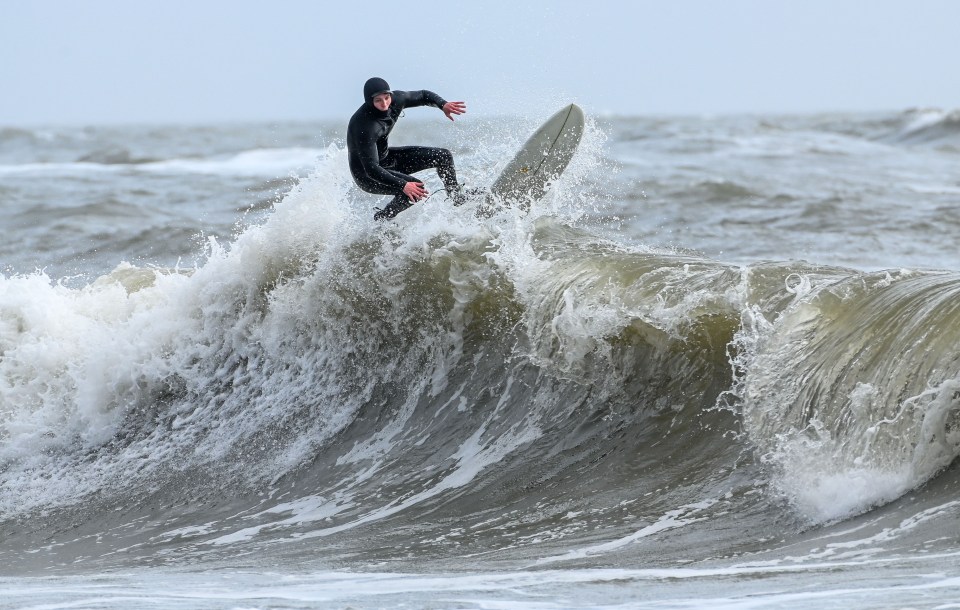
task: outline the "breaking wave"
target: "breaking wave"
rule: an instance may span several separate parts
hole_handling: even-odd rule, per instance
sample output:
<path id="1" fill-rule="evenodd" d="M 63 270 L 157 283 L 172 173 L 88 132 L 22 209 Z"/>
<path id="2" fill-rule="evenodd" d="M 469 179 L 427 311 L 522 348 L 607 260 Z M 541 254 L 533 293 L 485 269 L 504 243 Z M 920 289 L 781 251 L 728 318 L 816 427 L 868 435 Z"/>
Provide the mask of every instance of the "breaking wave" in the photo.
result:
<path id="1" fill-rule="evenodd" d="M 682 555 L 683 535 L 669 549 L 634 544 L 659 531 L 710 528 L 717 554 L 736 550 L 743 521 L 781 528 L 786 497 L 791 520 L 818 523 L 841 519 L 894 499 L 946 469 L 960 452 L 960 275 L 906 270 L 870 273 L 798 263 L 725 264 L 700 257 L 618 243 L 585 230 L 578 221 L 587 201 L 575 184 L 596 168 L 591 157 L 578 158 L 541 207 L 528 217 L 509 209 L 483 221 L 435 196 L 386 226 L 372 222 L 366 203 L 354 202 L 342 150 L 333 145 L 261 225 L 246 227 L 227 245 L 211 239 L 202 265 L 159 270 L 125 265 L 81 288 L 70 288 L 39 273 L 0 278 L 0 510 L 8 555 L 55 537 L 63 562 L 89 555 L 87 534 L 70 532 L 74 522 L 132 556 L 174 559 L 267 551 L 309 555 L 321 539 L 330 561 L 462 555 L 522 559 L 554 547 L 554 561 L 580 561 L 630 545 L 658 558 Z"/>

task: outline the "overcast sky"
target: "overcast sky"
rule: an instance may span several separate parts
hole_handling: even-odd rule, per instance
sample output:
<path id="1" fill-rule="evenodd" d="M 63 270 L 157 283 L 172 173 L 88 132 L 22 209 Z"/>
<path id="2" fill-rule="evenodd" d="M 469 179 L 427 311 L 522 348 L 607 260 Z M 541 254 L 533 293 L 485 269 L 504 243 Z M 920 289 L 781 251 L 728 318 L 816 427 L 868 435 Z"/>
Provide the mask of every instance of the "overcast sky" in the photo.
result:
<path id="1" fill-rule="evenodd" d="M 362 84 L 370 76 L 382 76 L 396 89 L 430 89 L 451 100 L 467 100 L 470 112 L 494 115 L 528 110 L 540 102 L 577 101 L 593 114 L 712 114 L 746 112 L 808 112 L 842 110 L 898 110 L 913 107 L 960 108 L 960 1 L 946 0 L 441 0 L 398 2 L 351 0 L 0 0 L 0 126 L 51 123 L 185 122 L 346 118 L 360 104 Z"/>

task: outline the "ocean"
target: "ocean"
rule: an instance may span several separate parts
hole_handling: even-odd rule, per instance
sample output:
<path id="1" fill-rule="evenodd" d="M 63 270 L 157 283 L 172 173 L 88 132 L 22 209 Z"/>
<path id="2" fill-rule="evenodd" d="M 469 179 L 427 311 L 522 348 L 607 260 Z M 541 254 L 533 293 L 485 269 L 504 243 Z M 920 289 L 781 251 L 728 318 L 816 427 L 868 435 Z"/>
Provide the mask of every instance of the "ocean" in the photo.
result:
<path id="1" fill-rule="evenodd" d="M 343 122 L 0 128 L 0 580 L 0 608 L 618 608 L 960 608 L 960 113 L 937 109 L 802 115 L 592 117 L 571 166 L 529 214 L 510 207 L 479 219 L 472 204 L 453 208 L 433 171 L 422 174 L 434 195 L 385 224 L 371 218 L 388 199 L 359 192 L 348 175 Z M 449 147 L 467 186 L 486 186 L 556 105 L 520 116 L 468 115 L 451 125 L 438 114 L 408 112 L 390 142 Z"/>

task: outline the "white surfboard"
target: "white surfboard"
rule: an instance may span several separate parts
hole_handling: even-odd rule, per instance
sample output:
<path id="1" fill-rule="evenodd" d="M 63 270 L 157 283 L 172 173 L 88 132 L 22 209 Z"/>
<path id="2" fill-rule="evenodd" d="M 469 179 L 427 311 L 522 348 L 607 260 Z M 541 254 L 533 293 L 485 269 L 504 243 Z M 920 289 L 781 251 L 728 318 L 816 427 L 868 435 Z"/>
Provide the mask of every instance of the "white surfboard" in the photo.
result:
<path id="1" fill-rule="evenodd" d="M 487 200 L 488 205 L 504 204 L 526 208 L 545 194 L 550 184 L 560 176 L 567 166 L 578 146 L 584 129 L 584 112 L 575 104 L 570 104 L 559 111 L 544 123 L 528 140 L 492 185 Z"/>

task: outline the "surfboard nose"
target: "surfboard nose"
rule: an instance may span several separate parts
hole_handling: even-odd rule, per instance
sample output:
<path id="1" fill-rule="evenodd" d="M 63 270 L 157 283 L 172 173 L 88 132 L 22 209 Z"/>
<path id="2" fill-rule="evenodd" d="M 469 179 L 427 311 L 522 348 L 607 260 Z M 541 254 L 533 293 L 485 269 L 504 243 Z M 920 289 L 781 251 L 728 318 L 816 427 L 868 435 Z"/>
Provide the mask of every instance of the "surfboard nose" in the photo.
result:
<path id="1" fill-rule="evenodd" d="M 548 185 L 562 174 L 579 145 L 584 128 L 585 118 L 583 110 L 576 103 L 571 103 L 559 110 L 534 132 L 514 158 L 504 169 L 491 188 L 491 195 L 504 203 L 513 203 L 525 206 L 541 198 L 545 193 Z"/>

